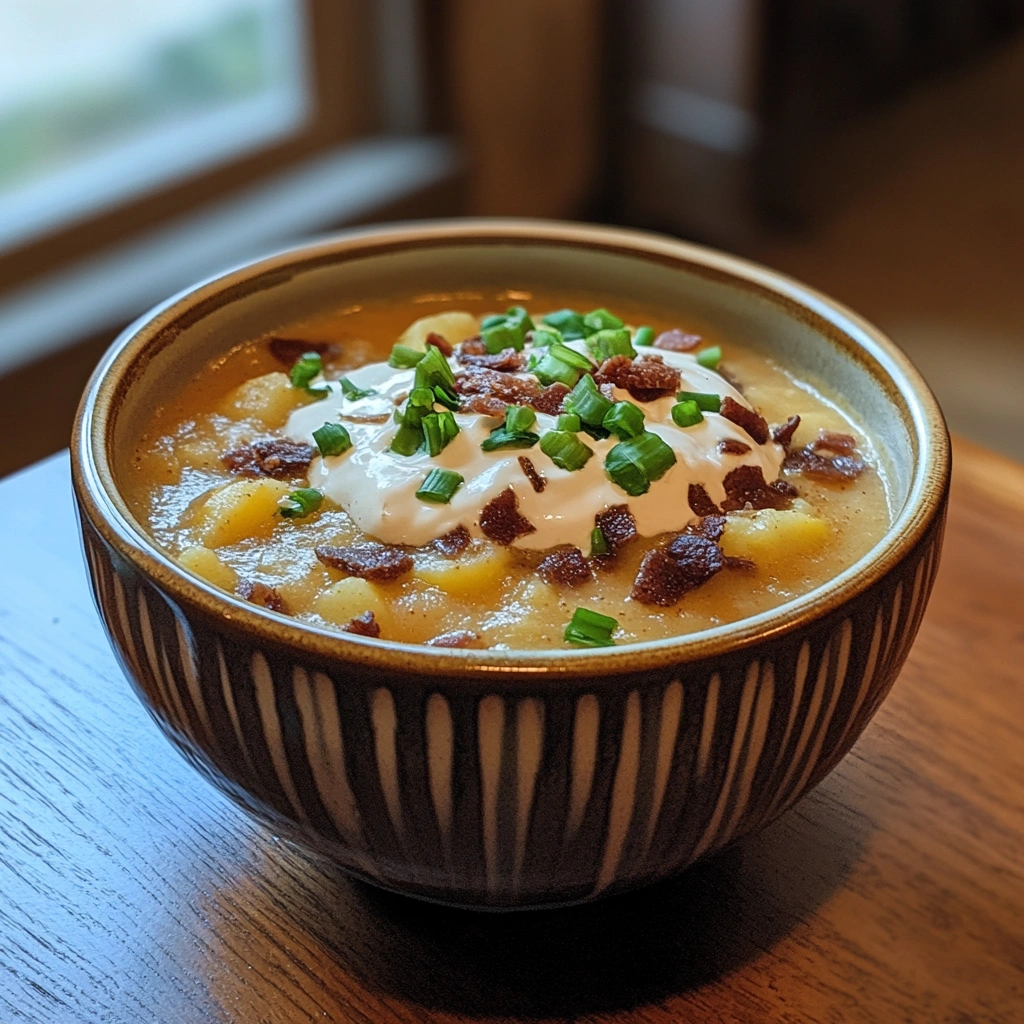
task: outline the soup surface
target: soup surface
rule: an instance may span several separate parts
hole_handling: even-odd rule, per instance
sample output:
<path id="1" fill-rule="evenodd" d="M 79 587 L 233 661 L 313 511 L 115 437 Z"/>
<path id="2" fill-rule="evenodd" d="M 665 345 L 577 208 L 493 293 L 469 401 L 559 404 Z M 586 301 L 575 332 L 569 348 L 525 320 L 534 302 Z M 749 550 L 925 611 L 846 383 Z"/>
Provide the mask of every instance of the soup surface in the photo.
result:
<path id="1" fill-rule="evenodd" d="M 675 636 L 751 616 L 807 592 L 847 568 L 880 539 L 891 521 L 885 485 L 870 438 L 822 382 L 802 380 L 763 354 L 700 324 L 615 300 L 609 313 L 598 296 L 499 291 L 415 296 L 345 308 L 234 347 L 155 411 L 121 484 L 136 517 L 182 567 L 230 593 L 307 622 L 388 640 L 449 646 L 520 649 L 619 644 Z"/>

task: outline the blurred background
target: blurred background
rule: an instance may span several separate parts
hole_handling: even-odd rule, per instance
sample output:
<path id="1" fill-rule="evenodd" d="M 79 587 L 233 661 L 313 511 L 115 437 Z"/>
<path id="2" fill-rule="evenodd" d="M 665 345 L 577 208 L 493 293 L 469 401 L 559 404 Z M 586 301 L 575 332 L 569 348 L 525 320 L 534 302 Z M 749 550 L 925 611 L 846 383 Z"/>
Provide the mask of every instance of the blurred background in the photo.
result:
<path id="1" fill-rule="evenodd" d="M 515 215 L 582 219 L 650 228 L 731 250 L 777 267 L 836 296 L 882 326 L 907 350 L 936 390 L 954 430 L 1024 460 L 1024 0 L 427 0 L 179 0 L 167 5 L 127 0 L 0 0 L 0 436 L 0 474 L 65 446 L 78 396 L 101 352 L 121 328 L 154 303 L 207 274 L 309 235 L 348 225 L 451 215 Z"/>

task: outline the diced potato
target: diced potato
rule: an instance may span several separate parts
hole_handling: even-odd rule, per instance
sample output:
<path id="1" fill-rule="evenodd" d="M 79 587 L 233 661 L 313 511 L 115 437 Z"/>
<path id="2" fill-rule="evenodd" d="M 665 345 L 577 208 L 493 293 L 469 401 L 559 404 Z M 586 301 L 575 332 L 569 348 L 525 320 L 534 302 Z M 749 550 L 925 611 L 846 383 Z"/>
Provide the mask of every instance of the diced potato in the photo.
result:
<path id="1" fill-rule="evenodd" d="M 278 584 L 277 589 L 289 609 L 294 612 L 304 612 L 310 610 L 317 596 L 332 584 L 332 577 L 326 568 L 318 563 L 306 573 L 298 574 Z M 265 562 L 261 567 L 266 571 L 268 567 Z M 274 571 L 273 564 L 268 570 Z"/>
<path id="2" fill-rule="evenodd" d="M 192 512 L 192 521 L 203 544 L 215 548 L 236 543 L 244 539 L 266 537 L 272 532 L 278 507 L 278 501 L 289 493 L 290 488 L 284 481 L 265 479 L 240 479 L 214 491 Z"/>
<path id="3" fill-rule="evenodd" d="M 186 548 L 180 555 L 178 561 L 183 568 L 225 591 L 233 592 L 237 584 L 237 575 L 231 567 L 222 561 L 214 551 L 201 545 Z"/>
<path id="4" fill-rule="evenodd" d="M 389 587 L 391 627 L 394 636 L 400 636 L 410 642 L 423 642 L 448 630 L 446 617 L 453 607 L 450 595 L 435 587 L 427 585 L 416 579 L 410 579 L 398 586 Z"/>
<path id="5" fill-rule="evenodd" d="M 439 557 L 419 563 L 414 570 L 415 576 L 427 584 L 436 587 L 457 598 L 481 598 L 494 591 L 511 571 L 511 558 L 506 549 L 489 544 L 482 546 L 475 555 L 470 551 L 456 558 Z"/>
<path id="6" fill-rule="evenodd" d="M 501 603 L 501 610 L 488 616 L 482 624 L 482 630 L 486 638 L 491 630 L 505 643 L 512 647 L 532 647 L 538 644 L 560 645 L 564 628 L 572 613 L 565 599 L 556 589 L 537 578 L 527 578 L 517 585 L 510 597 Z M 574 594 L 574 604 L 578 602 Z"/>
<path id="7" fill-rule="evenodd" d="M 222 398 L 217 407 L 219 413 L 233 419 L 258 419 L 271 429 L 283 426 L 288 416 L 297 406 L 306 402 L 307 398 L 303 391 L 292 386 L 287 375 L 282 372 L 272 372 L 249 380 L 239 385 Z"/>
<path id="8" fill-rule="evenodd" d="M 831 535 L 831 525 L 826 521 L 801 511 L 764 509 L 754 512 L 728 516 L 720 547 L 726 555 L 750 559 L 760 567 L 771 570 L 783 566 L 791 559 L 816 553 L 828 543 Z"/>
<path id="9" fill-rule="evenodd" d="M 368 611 L 372 611 L 383 632 L 387 632 L 391 619 L 386 595 L 372 583 L 357 577 L 347 577 L 331 585 L 314 599 L 311 610 L 329 622 L 341 626 Z"/>
<path id="10" fill-rule="evenodd" d="M 421 318 L 412 323 L 399 338 L 399 343 L 413 349 L 424 349 L 428 333 L 436 333 L 444 337 L 450 344 L 455 345 L 478 334 L 480 329 L 478 319 L 468 312 L 452 311 Z"/>

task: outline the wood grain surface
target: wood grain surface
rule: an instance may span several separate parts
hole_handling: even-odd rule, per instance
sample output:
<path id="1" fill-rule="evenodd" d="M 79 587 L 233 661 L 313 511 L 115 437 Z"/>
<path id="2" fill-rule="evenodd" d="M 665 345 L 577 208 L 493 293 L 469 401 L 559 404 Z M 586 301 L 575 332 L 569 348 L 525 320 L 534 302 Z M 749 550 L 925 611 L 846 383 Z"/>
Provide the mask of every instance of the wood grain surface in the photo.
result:
<path id="1" fill-rule="evenodd" d="M 646 1022 L 1024 1022 L 1024 468 L 959 442 L 943 567 L 919 639 L 895 689 L 853 751 L 814 793 L 768 829 L 675 880 L 642 892 L 571 910 L 505 915 L 462 913 L 374 891 L 288 848 L 249 821 L 194 773 L 160 736 L 118 671 L 87 592 L 73 518 L 66 456 L 56 457 L 0 485 L 0 1023 L 434 1021 L 591 1019 Z"/>

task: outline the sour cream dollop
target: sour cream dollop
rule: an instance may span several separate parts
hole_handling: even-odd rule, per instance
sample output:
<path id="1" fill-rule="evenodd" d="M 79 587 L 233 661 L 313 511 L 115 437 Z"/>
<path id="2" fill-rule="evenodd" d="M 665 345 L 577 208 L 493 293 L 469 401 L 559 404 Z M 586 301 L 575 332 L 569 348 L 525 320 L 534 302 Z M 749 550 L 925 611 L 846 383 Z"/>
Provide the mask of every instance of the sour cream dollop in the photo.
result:
<path id="1" fill-rule="evenodd" d="M 739 465 L 758 466 L 769 483 L 778 478 L 785 452 L 773 441 L 758 446 L 741 427 L 719 414 L 706 412 L 702 423 L 684 429 L 670 418 L 675 396 L 639 404 L 627 391 L 615 388 L 614 400 L 635 402 L 644 412 L 647 429 L 659 435 L 674 451 L 678 461 L 641 496 L 629 496 L 605 474 L 604 459 L 618 441 L 614 436 L 597 441 L 582 433 L 579 438 L 595 452 L 582 469 L 570 472 L 556 466 L 538 447 L 484 452 L 480 445 L 501 420 L 474 413 L 455 413 L 461 433 L 437 456 L 420 453 L 407 457 L 388 450 L 397 428 L 392 414 L 414 385 L 414 371 L 371 362 L 347 376 L 359 389 L 373 389 L 374 395 L 358 399 L 346 398 L 338 382 L 331 382 L 329 397 L 292 412 L 285 431 L 288 438 L 313 444 L 313 432 L 326 422 L 343 422 L 354 445 L 341 455 L 312 460 L 308 482 L 346 510 L 360 530 L 388 544 L 422 546 L 460 525 L 480 537 L 479 515 L 485 505 L 510 486 L 516 494 L 519 511 L 537 529 L 514 542 L 517 547 L 543 550 L 565 543 L 587 550 L 596 514 L 611 505 L 628 504 L 640 535 L 651 536 L 680 530 L 694 517 L 687 500 L 690 484 L 702 484 L 716 504 L 725 499 L 724 477 Z M 655 350 L 668 364 L 681 370 L 680 390 L 718 394 L 750 407 L 741 394 L 717 373 L 700 365 L 692 354 Z M 434 467 L 453 469 L 465 478 L 448 505 L 424 502 L 414 495 Z M 547 481 L 543 492 L 535 492 L 517 458 L 525 454 Z M 728 439 L 742 442 L 751 448 L 741 456 L 720 452 L 719 442 Z M 541 435 L 556 427 L 556 417 L 539 413 L 533 431 Z M 577 351 L 587 352 L 584 341 L 568 342 Z M 456 373 L 460 369 L 454 357 L 449 361 Z"/>

